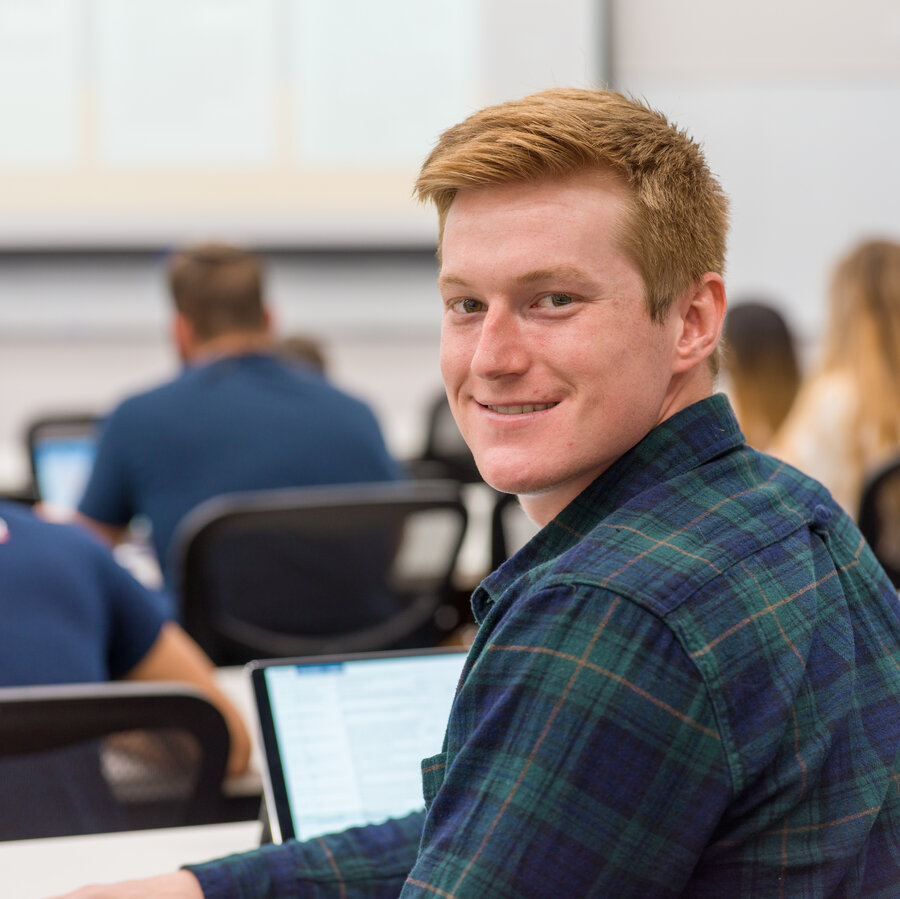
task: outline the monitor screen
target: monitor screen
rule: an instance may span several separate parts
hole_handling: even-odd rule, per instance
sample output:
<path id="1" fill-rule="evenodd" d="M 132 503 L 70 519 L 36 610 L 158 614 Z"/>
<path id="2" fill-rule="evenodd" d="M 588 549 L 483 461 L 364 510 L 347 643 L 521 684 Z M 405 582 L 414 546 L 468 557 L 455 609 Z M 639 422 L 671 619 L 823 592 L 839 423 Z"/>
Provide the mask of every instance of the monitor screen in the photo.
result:
<path id="1" fill-rule="evenodd" d="M 81 498 L 91 471 L 96 451 L 96 437 L 92 434 L 73 435 L 38 438 L 32 450 L 35 480 L 39 501 L 63 509 L 75 509 Z"/>
<path id="2" fill-rule="evenodd" d="M 404 815 L 423 806 L 421 761 L 440 752 L 453 699 L 466 656 L 465 649 L 447 648 L 435 651 L 321 661 L 305 660 L 301 664 L 275 663 L 252 672 L 265 750 L 270 824 L 274 839 L 307 838 Z"/>

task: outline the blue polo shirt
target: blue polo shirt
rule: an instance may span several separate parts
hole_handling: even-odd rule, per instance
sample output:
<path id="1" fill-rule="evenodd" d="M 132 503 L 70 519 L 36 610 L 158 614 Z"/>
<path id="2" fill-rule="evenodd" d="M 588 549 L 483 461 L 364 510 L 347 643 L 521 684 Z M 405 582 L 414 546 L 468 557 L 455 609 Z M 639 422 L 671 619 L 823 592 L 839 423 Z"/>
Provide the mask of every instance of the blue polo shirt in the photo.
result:
<path id="1" fill-rule="evenodd" d="M 24 507 L 0 501 L 0 607 L 3 624 L 0 628 L 0 686 L 100 682 L 124 676 L 143 658 L 156 639 L 167 615 L 159 599 L 148 591 L 115 561 L 108 548 L 80 528 L 40 520 Z"/>
<path id="2" fill-rule="evenodd" d="M 147 516 L 152 526 L 152 541 L 170 589 L 173 575 L 169 568 L 172 536 L 181 519 L 201 502 L 224 493 L 277 488 L 393 480 L 400 477 L 400 469 L 388 451 L 374 414 L 363 402 L 344 393 L 315 372 L 282 362 L 267 353 L 227 357 L 185 369 L 177 378 L 157 388 L 125 400 L 110 415 L 103 428 L 94 468 L 79 508 L 84 515 L 112 526 L 124 526 L 136 515 Z"/>

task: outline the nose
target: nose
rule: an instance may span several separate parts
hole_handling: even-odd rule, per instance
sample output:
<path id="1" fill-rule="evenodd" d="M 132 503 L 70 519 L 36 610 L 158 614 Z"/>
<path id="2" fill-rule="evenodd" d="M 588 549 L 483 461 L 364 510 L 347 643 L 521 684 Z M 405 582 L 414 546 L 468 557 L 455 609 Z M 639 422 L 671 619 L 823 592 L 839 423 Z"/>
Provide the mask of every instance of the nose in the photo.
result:
<path id="1" fill-rule="evenodd" d="M 507 376 L 521 374 L 529 367 L 529 357 L 521 323 L 515 312 L 505 308 L 500 304 L 494 304 L 489 309 L 483 319 L 471 365 L 471 373 L 484 379 L 493 380 Z"/>

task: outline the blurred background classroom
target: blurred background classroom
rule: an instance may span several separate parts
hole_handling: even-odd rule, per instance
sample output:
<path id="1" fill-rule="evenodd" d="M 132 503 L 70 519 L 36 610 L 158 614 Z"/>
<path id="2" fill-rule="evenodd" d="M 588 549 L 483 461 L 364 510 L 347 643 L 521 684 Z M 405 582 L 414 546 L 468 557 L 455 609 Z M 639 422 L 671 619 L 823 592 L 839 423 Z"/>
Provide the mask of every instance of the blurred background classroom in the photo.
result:
<path id="1" fill-rule="evenodd" d="M 421 451 L 429 405 L 440 388 L 433 215 L 409 199 L 414 172 L 441 129 L 484 104 L 557 84 L 608 85 L 648 99 L 702 142 L 734 205 L 727 280 L 730 296 L 771 296 L 796 335 L 802 364 L 808 363 L 823 327 L 830 264 L 864 236 L 900 236 L 900 121 L 900 4 L 895 0 L 761 1 L 752 5 L 701 0 L 674 4 L 660 0 L 456 0 L 452 3 L 297 0 L 0 0 L 0 373 L 4 397 L 0 426 L 0 491 L 22 490 L 29 477 L 23 434 L 31 419 L 49 413 L 103 413 L 123 396 L 169 377 L 178 365 L 167 338 L 168 306 L 161 261 L 172 247 L 204 238 L 227 239 L 262 251 L 270 270 L 268 292 L 281 333 L 307 332 L 323 343 L 332 379 L 374 407 L 393 452 L 405 459 Z"/>
<path id="2" fill-rule="evenodd" d="M 0 0 L 0 494 L 28 499 L 32 488 L 26 434 L 31 422 L 50 415 L 101 417 L 126 396 L 171 378 L 180 367 L 171 339 L 165 261 L 172 250 L 202 240 L 223 240 L 252 249 L 266 260 L 266 296 L 280 337 L 306 335 L 321 349 L 329 379 L 370 404 L 397 459 L 422 457 L 441 385 L 438 364 L 440 305 L 435 285 L 436 218 L 410 199 L 415 173 L 441 130 L 484 105 L 556 85 L 608 86 L 645 99 L 699 140 L 733 204 L 726 284 L 734 304 L 754 299 L 772 307 L 793 339 L 799 376 L 815 370 L 828 325 L 830 284 L 836 264 L 867 238 L 900 241 L 900 0 L 756 0 L 426 0 Z M 474 505 L 478 541 L 465 557 L 466 580 L 477 580 L 492 563 L 483 505 Z M 768 423 L 755 439 L 765 443 L 778 423 Z M 33 881 L 33 865 L 23 863 L 22 883 Z"/>

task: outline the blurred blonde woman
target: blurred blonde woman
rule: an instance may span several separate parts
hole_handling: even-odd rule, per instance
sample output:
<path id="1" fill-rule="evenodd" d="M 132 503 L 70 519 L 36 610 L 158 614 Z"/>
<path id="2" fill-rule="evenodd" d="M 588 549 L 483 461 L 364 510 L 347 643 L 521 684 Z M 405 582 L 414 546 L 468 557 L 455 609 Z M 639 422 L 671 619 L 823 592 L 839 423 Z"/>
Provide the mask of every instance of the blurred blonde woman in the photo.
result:
<path id="1" fill-rule="evenodd" d="M 829 315 L 821 365 L 802 387 L 794 407 L 772 443 L 770 451 L 823 482 L 842 506 L 852 515 L 857 515 L 862 486 L 871 472 L 900 451 L 900 244 L 885 239 L 863 242 L 838 264 L 831 279 Z"/>
<path id="2" fill-rule="evenodd" d="M 799 388 L 800 376 L 793 336 L 785 320 L 773 306 L 764 302 L 745 300 L 730 308 L 724 323 L 725 346 L 723 357 L 723 370 L 727 383 L 726 389 L 748 444 L 758 449 L 765 449 L 788 414 Z"/>

